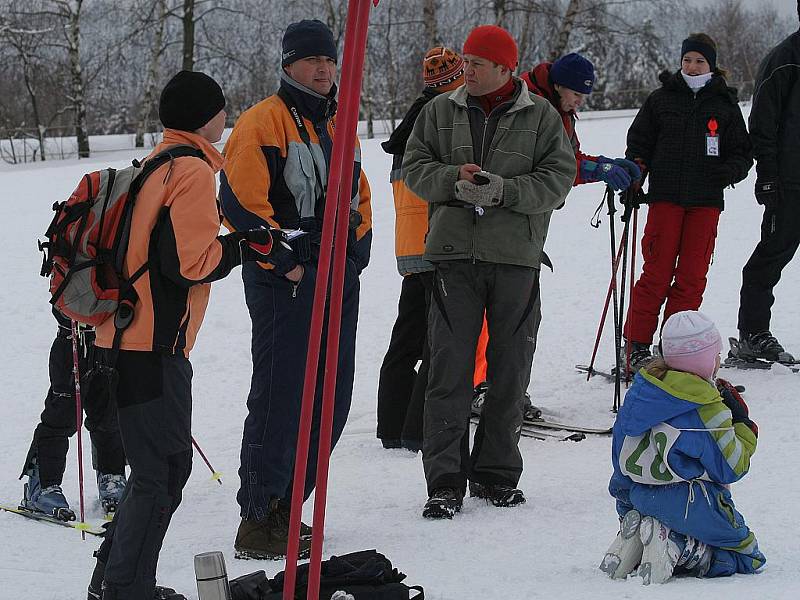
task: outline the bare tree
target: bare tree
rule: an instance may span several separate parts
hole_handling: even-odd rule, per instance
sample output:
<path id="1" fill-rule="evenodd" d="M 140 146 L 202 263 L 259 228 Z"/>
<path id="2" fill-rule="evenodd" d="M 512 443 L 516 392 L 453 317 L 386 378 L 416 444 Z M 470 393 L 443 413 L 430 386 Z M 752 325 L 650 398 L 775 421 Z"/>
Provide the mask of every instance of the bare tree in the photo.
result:
<path id="1" fill-rule="evenodd" d="M 560 27 L 555 43 L 552 48 L 549 55 L 549 60 L 554 61 L 565 53 L 573 27 L 574 27 L 576 18 L 581 8 L 582 0 L 570 0 Z"/>
<path id="2" fill-rule="evenodd" d="M 39 156 L 41 161 L 46 161 L 46 155 L 44 139 L 46 130 L 40 107 L 38 88 L 35 78 L 35 69 L 41 58 L 39 50 L 44 41 L 43 35 L 52 32 L 50 28 L 38 29 L 22 29 L 16 24 L 10 23 L 4 18 L 0 16 L 0 34 L 4 43 L 13 49 L 20 63 L 24 82 L 31 108 L 35 127 L 35 131 L 39 146 Z"/>
<path id="3" fill-rule="evenodd" d="M 155 24 L 154 37 L 150 50 L 150 58 L 144 88 L 143 100 L 140 106 L 135 137 L 135 147 L 144 147 L 144 134 L 148 130 L 150 117 L 155 98 L 156 86 L 158 79 L 159 66 L 160 58 L 164 50 L 164 33 L 166 25 L 167 9 L 166 0 L 154 0 L 152 7 L 153 20 L 148 19 Z"/>
<path id="4" fill-rule="evenodd" d="M 90 154 L 89 136 L 86 121 L 86 107 L 84 83 L 81 62 L 80 39 L 80 22 L 83 0 L 49 0 L 54 4 L 59 18 L 63 26 L 70 67 L 70 74 L 69 97 L 72 107 L 79 158 L 88 158 Z"/>
<path id="5" fill-rule="evenodd" d="M 439 36 L 437 26 L 437 4 L 436 0 L 424 0 L 423 7 L 423 16 L 425 31 L 425 42 L 426 48 L 430 48 L 440 44 Z"/>

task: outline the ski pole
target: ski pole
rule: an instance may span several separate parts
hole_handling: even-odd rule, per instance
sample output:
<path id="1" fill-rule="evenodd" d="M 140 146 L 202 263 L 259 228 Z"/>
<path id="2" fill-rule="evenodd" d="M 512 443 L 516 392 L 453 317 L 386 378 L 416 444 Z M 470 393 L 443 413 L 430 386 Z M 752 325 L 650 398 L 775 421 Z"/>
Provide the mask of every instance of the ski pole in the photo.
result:
<path id="1" fill-rule="evenodd" d="M 623 339 L 623 332 L 625 313 L 625 288 L 628 260 L 629 226 L 632 208 L 632 204 L 629 191 L 621 195 L 625 207 L 622 219 L 625 224 L 623 229 L 621 245 L 623 249 L 622 264 L 622 269 L 620 279 L 620 290 L 619 294 L 620 298 L 619 317 L 615 338 L 621 342 Z M 625 338 L 625 379 L 626 387 L 630 380 L 629 369 L 629 343 Z M 619 386 L 615 386 L 615 395 L 612 410 L 617 413 L 621 403 L 621 390 Z M 621 371 L 618 370 L 617 379 L 621 379 Z M 618 350 L 621 346 L 618 343 Z"/>
<path id="2" fill-rule="evenodd" d="M 603 329 L 607 316 L 612 294 L 612 290 L 616 280 L 616 276 L 621 257 L 622 249 L 621 244 L 616 252 L 613 264 L 613 270 L 612 279 L 610 280 L 599 324 L 594 345 L 587 375 L 587 381 L 591 378 L 593 368 L 596 358 Z"/>
<path id="3" fill-rule="evenodd" d="M 203 451 L 192 435 L 191 440 L 194 447 L 198 452 L 209 469 L 211 471 L 212 475 L 211 479 L 216 481 L 222 486 L 221 473 L 215 470 L 208 459 Z"/>
<path id="4" fill-rule="evenodd" d="M 631 244 L 631 269 L 630 274 L 629 299 L 629 306 L 632 306 L 635 280 L 636 260 L 638 229 L 638 205 L 634 205 L 633 210 L 633 238 Z M 626 344 L 626 369 L 630 371 L 630 344 Z"/>
<path id="5" fill-rule="evenodd" d="M 82 453 L 82 437 L 83 415 L 81 395 L 78 342 L 78 325 L 75 320 L 71 320 L 72 353 L 73 355 L 73 372 L 75 388 L 77 449 L 78 463 L 79 499 L 80 522 L 85 523 L 84 494 L 84 487 Z M 82 528 L 81 533 L 82 539 L 85 540 L 85 532 Z"/>
<path id="6" fill-rule="evenodd" d="M 342 69 L 340 107 L 330 167 L 311 320 L 295 462 L 283 595 L 284 600 L 294 599 L 299 543 L 299 536 L 309 448 L 326 299 L 330 273 L 332 251 L 337 220 L 349 221 L 349 207 L 339 211 L 337 200 L 341 189 L 349 205 L 358 103 L 362 68 L 352 68 L 351 64 L 358 56 L 358 62 L 362 67 L 370 0 L 350 0 L 347 14 Z M 310 570 L 308 592 L 310 598 L 314 587 L 318 590 L 324 525 L 324 510 L 318 514 L 316 503 L 320 497 L 318 489 L 315 498 L 314 532 L 312 544 L 316 544 L 317 552 L 312 554 L 312 568 L 316 559 L 318 568 Z M 330 454 L 330 436 L 327 444 L 322 441 L 322 429 L 318 452 Z M 334 308 L 334 293 L 338 290 L 341 296 L 342 284 L 332 286 L 331 314 Z M 330 314 L 328 339 L 334 339 L 338 349 L 338 334 L 332 338 L 330 330 L 335 320 Z M 339 236 L 340 246 L 346 246 L 347 229 L 344 236 Z M 349 149 L 349 161 L 345 162 L 345 153 Z M 357 26 L 360 37 L 355 40 Z M 338 275 L 343 277 L 343 268 Z"/>

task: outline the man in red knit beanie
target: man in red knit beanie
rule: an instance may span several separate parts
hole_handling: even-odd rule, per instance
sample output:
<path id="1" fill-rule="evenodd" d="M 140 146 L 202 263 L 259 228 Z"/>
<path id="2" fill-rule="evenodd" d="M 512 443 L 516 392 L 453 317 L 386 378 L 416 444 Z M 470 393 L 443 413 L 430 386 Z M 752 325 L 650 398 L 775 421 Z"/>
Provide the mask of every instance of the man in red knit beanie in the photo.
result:
<path id="1" fill-rule="evenodd" d="M 575 177 L 576 161 L 557 112 L 549 103 L 534 98 L 522 81 L 512 76 L 518 60 L 517 45 L 507 31 L 495 26 L 481 26 L 471 32 L 464 46 L 465 85 L 429 101 L 416 120 L 405 150 L 402 170 L 407 187 L 430 205 L 424 258 L 435 265 L 429 320 L 430 362 L 423 421 L 423 462 L 429 496 L 421 515 L 430 519 L 452 518 L 461 508 L 468 481 L 470 494 L 499 507 L 515 507 L 525 502 L 524 492 L 517 488 L 523 465 L 518 445 L 522 414 L 520 401 L 528 385 L 540 310 L 538 278 L 543 246 L 552 211 L 563 203 Z M 489 388 L 471 453 L 467 447 L 475 347 L 485 313 L 491 335 L 487 347 Z"/>

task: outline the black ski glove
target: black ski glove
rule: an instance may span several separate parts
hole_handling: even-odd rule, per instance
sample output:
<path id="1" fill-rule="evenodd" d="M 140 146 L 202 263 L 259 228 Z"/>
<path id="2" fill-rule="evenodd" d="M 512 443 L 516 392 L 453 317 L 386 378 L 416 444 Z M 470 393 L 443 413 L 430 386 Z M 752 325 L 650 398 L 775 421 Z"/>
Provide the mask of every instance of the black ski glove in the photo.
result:
<path id="1" fill-rule="evenodd" d="M 765 207 L 766 210 L 775 210 L 778 206 L 781 200 L 781 192 L 779 182 L 775 179 L 757 178 L 755 185 L 755 194 L 757 202 Z"/>
<path id="2" fill-rule="evenodd" d="M 731 411 L 733 423 L 744 423 L 758 437 L 758 427 L 749 417 L 749 408 L 738 390 L 729 381 L 719 378 L 716 381 L 716 386 L 720 393 L 723 402 Z"/>
<path id="3" fill-rule="evenodd" d="M 286 239 L 286 235 L 280 229 L 268 229 L 255 229 L 242 232 L 242 238 L 240 242 L 240 250 L 243 262 L 254 261 L 269 263 L 273 266 L 273 271 L 276 275 L 283 276 L 294 268 L 298 263 L 294 252 Z"/>

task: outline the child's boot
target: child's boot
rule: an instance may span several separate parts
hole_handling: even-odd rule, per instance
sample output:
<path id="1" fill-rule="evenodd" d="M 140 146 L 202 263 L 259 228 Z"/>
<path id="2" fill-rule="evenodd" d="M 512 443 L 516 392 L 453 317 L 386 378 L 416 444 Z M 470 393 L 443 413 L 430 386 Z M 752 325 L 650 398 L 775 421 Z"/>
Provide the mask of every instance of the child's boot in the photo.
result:
<path id="1" fill-rule="evenodd" d="M 652 583 L 664 583 L 672 577 L 676 566 L 686 547 L 686 537 L 672 530 L 653 517 L 647 516 L 642 519 L 639 533 L 643 547 L 642 558 L 638 573 L 644 585 L 648 585 Z"/>
<path id="2" fill-rule="evenodd" d="M 620 530 L 601 562 L 600 569 L 614 579 L 624 579 L 635 569 L 642 559 L 643 547 L 639 532 L 642 518 L 639 512 L 635 510 L 629 510 L 622 519 L 620 525 Z"/>

